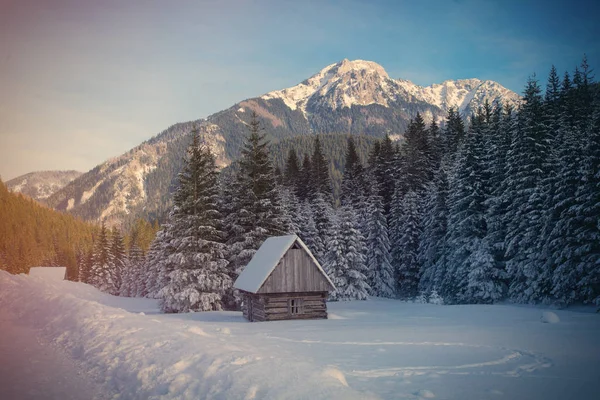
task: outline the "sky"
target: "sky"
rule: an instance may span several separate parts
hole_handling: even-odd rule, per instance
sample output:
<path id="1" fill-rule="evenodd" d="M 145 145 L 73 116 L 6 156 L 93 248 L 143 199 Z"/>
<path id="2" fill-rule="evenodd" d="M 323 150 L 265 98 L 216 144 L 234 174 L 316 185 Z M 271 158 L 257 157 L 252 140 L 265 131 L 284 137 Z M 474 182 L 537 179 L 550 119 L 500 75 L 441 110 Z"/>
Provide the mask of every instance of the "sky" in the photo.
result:
<path id="1" fill-rule="evenodd" d="M 591 1 L 488 1 L 458 0 L 423 1 L 231 0 L 216 1 L 110 0 L 0 0 L 0 177 L 5 181 L 32 171 L 73 169 L 85 172 L 109 158 L 125 152 L 176 123 L 206 117 L 245 99 L 297 84 L 328 65 L 346 58 L 370 60 L 381 64 L 392 78 L 403 78 L 424 86 L 450 79 L 475 78 L 494 80 L 520 94 L 528 78 L 535 72 L 543 85 L 552 64 L 562 73 L 572 71 L 586 53 L 591 68 L 600 68 L 600 3 Z"/>

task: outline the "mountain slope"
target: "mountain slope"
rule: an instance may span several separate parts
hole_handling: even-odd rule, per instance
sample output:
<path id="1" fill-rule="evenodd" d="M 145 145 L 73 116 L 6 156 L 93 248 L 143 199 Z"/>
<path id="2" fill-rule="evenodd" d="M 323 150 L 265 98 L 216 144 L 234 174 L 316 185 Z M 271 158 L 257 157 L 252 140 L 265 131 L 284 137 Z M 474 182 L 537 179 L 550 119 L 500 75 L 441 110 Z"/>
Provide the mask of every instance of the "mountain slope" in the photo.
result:
<path id="1" fill-rule="evenodd" d="M 46 171 L 32 172 L 7 181 L 6 185 L 9 190 L 16 193 L 21 193 L 38 201 L 44 200 L 54 193 L 66 186 L 71 181 L 84 173 L 71 170 L 69 171 Z"/>
<path id="2" fill-rule="evenodd" d="M 465 116 L 482 105 L 486 100 L 493 104 L 499 102 L 517 104 L 520 97 L 497 83 L 475 79 L 448 81 L 438 85 L 421 87 L 408 81 L 391 79 L 383 68 L 374 62 L 358 60 L 354 61 L 344 60 L 328 66 L 310 78 L 291 88 L 270 92 L 262 96 L 242 101 L 227 109 L 200 120 L 176 124 L 141 145 L 118 157 L 111 159 L 78 178 L 47 199 L 47 203 L 51 206 L 91 220 L 99 219 L 118 224 L 141 213 L 151 217 L 160 216 L 168 205 L 169 195 L 182 162 L 192 129 L 195 125 L 204 140 L 217 156 L 218 165 L 223 167 L 238 157 L 247 130 L 246 126 L 253 111 L 257 113 L 265 130 L 272 139 L 281 140 L 299 135 L 330 133 L 362 134 L 379 138 L 387 134 L 401 136 L 410 120 L 419 112 L 428 120 L 443 121 L 449 107 L 458 107 Z"/>

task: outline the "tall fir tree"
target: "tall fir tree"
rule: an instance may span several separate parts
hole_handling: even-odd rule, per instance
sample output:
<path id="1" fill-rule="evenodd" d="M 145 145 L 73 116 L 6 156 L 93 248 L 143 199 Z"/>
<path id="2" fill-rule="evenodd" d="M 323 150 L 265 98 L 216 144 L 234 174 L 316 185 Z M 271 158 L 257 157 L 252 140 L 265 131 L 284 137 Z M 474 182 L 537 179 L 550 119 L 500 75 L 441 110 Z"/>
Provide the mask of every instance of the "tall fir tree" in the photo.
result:
<path id="1" fill-rule="evenodd" d="M 394 271 L 391 263 L 390 244 L 388 233 L 388 229 L 382 197 L 379 193 L 378 186 L 372 189 L 368 204 L 367 234 L 366 245 L 366 261 L 368 273 L 368 283 L 371 288 L 371 294 L 374 296 L 386 297 L 391 298 L 395 297 L 395 288 Z"/>
<path id="2" fill-rule="evenodd" d="M 506 215 L 508 221 L 505 256 L 507 260 L 506 266 L 510 281 L 509 296 L 513 299 L 519 301 L 528 301 L 531 297 L 530 284 L 532 279 L 539 273 L 540 265 L 536 256 L 536 244 L 543 228 L 544 220 L 541 207 L 544 201 L 541 181 L 545 173 L 544 166 L 548 151 L 548 146 L 546 134 L 543 123 L 543 106 L 540 87 L 534 77 L 529 79 L 524 94 L 523 103 L 518 114 L 517 130 L 512 142 L 508 157 L 509 168 L 507 174 L 508 183 L 507 190 L 510 202 Z"/>
<path id="3" fill-rule="evenodd" d="M 420 266 L 418 259 L 419 242 L 421 234 L 421 208 L 419 195 L 411 190 L 402 197 L 400 217 L 398 223 L 397 243 L 399 254 L 396 274 L 397 278 L 397 289 L 399 297 L 405 299 L 412 299 L 418 294 L 418 290 Z"/>
<path id="4" fill-rule="evenodd" d="M 370 288 L 367 282 L 367 269 L 365 257 L 364 239 L 357 227 L 357 220 L 353 208 L 344 205 L 338 210 L 327 245 L 328 250 L 325 258 L 324 269 L 336 287 L 336 290 L 330 293 L 330 300 L 366 300 Z"/>
<path id="5" fill-rule="evenodd" d="M 420 271 L 419 291 L 427 295 L 435 291 L 440 291 L 447 265 L 446 259 L 448 255 L 447 239 L 448 223 L 448 177 L 445 165 L 441 165 L 436 173 L 433 181 L 429 184 L 424 203 L 423 230 L 419 244 L 418 257 L 421 270 Z"/>
<path id="6" fill-rule="evenodd" d="M 341 186 L 340 200 L 342 205 L 350 205 L 356 208 L 360 205 L 362 195 L 364 194 L 366 186 L 364 168 L 360 160 L 354 140 L 351 135 L 348 139 L 345 160 L 345 166 Z"/>
<path id="7" fill-rule="evenodd" d="M 198 132 L 194 131 L 193 141 L 188 150 L 188 154 L 181 172 L 178 177 L 179 185 L 173 197 L 174 207 L 172 214 L 171 228 L 172 238 L 171 246 L 175 249 L 169 256 L 167 263 L 170 264 L 169 283 L 159 291 L 161 309 L 166 312 L 178 312 L 222 310 L 225 293 L 231 288 L 232 284 L 227 268 L 228 262 L 225 256 L 224 235 L 222 229 L 222 217 L 219 210 L 217 174 L 214 156 L 207 147 L 201 145 Z"/>
<path id="8" fill-rule="evenodd" d="M 258 248 L 267 237 L 285 234 L 289 229 L 284 222 L 280 200 L 275 181 L 272 164 L 268 152 L 269 143 L 261 127 L 256 114 L 253 111 L 249 125 L 249 134 L 242 149 L 237 176 L 237 186 L 238 194 L 233 200 L 233 211 L 230 221 L 229 254 L 230 268 L 235 278 L 248 263 Z"/>
<path id="9" fill-rule="evenodd" d="M 90 270 L 90 283 L 102 291 L 109 293 L 113 287 L 113 283 L 111 271 L 110 242 L 109 232 L 103 222 L 95 244 L 93 252 L 92 262 Z"/>
<path id="10" fill-rule="evenodd" d="M 121 291 L 121 287 L 123 283 L 123 278 L 125 274 L 125 269 L 127 261 L 124 239 L 120 231 L 114 226 L 111 233 L 110 256 L 110 268 L 112 287 L 109 292 L 115 295 L 119 295 Z"/>
<path id="11" fill-rule="evenodd" d="M 329 173 L 329 163 L 324 155 L 320 141 L 319 136 L 315 136 L 314 149 L 310 162 L 312 174 L 311 175 L 311 198 L 315 198 L 317 194 L 321 194 L 327 202 L 331 202 L 332 198 L 332 188 Z"/>

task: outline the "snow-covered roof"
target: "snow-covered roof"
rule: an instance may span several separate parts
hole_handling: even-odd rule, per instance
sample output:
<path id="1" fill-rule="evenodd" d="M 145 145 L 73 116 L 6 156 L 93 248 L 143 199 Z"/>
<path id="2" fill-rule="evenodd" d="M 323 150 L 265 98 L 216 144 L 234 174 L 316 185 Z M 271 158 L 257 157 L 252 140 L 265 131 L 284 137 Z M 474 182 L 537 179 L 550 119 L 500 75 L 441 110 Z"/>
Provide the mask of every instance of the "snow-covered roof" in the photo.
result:
<path id="1" fill-rule="evenodd" d="M 53 280 L 64 280 L 66 276 L 66 267 L 31 267 L 29 273 L 30 276 L 40 277 L 44 279 Z"/>
<path id="2" fill-rule="evenodd" d="M 308 248 L 297 235 L 288 235 L 267 238 L 257 251 L 254 256 L 238 277 L 234 284 L 235 288 L 253 293 L 257 293 L 288 250 L 297 242 L 301 247 L 311 258 L 319 270 L 331 285 L 332 289 L 335 287 L 319 263 Z"/>

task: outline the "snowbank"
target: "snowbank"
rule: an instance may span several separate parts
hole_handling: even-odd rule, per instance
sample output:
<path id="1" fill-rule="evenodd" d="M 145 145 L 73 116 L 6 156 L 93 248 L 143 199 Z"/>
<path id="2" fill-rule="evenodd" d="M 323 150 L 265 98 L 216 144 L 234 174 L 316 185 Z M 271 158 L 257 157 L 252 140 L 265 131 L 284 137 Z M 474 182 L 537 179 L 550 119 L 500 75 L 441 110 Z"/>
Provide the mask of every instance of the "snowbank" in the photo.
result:
<path id="1" fill-rule="evenodd" d="M 87 285 L 71 282 L 46 282 L 39 278 L 22 275 L 14 276 L 0 270 L 0 308 L 10 311 L 15 323 L 37 329 L 46 337 L 65 350 L 93 375 L 108 393 L 118 394 L 117 398 L 130 399 L 197 399 L 204 398 L 243 399 L 266 398 L 280 399 L 303 398 L 317 399 L 321 398 L 358 399 L 366 396 L 346 386 L 343 378 L 298 356 L 289 358 L 234 338 L 225 330 L 208 332 L 199 322 L 192 326 L 184 320 L 154 318 L 150 315 L 139 315 L 145 310 L 135 309 L 135 298 L 130 304 L 134 305 L 130 311 L 106 305 L 120 300 L 101 293 Z"/>
<path id="2" fill-rule="evenodd" d="M 560 319 L 556 313 L 549 311 L 543 311 L 541 317 L 541 321 L 545 323 L 555 324 L 560 322 Z"/>

